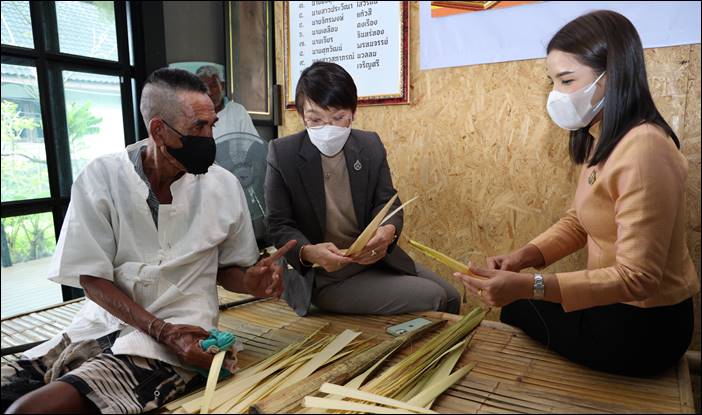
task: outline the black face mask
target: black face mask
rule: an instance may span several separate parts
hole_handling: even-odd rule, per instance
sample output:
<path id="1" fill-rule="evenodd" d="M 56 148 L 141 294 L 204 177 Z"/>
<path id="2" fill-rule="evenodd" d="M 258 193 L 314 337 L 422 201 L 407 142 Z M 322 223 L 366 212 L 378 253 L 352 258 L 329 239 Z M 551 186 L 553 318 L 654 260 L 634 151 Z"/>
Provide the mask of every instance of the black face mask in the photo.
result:
<path id="1" fill-rule="evenodd" d="M 166 146 L 167 152 L 183 165 L 190 174 L 203 174 L 207 173 L 209 167 L 214 163 L 216 155 L 216 145 L 213 137 L 184 135 L 164 121 L 162 122 L 179 135 L 182 143 L 182 148 L 173 148 Z"/>

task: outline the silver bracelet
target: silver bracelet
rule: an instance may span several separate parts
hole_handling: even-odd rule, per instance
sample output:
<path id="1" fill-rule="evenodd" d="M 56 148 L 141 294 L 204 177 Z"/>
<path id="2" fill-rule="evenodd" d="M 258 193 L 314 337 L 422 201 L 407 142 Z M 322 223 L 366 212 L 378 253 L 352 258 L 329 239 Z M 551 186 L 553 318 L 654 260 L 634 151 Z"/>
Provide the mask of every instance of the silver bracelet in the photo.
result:
<path id="1" fill-rule="evenodd" d="M 153 335 L 151 333 L 151 329 L 154 322 L 158 320 L 158 317 L 154 317 L 148 324 L 147 329 L 147 333 L 148 335 L 153 337 Z"/>
<path id="2" fill-rule="evenodd" d="M 164 323 L 160 328 L 158 332 L 156 337 L 156 341 L 160 343 L 161 342 L 160 337 L 165 327 L 166 326 L 170 324 L 164 321 Z"/>
<path id="3" fill-rule="evenodd" d="M 542 274 L 536 273 L 534 276 L 533 294 L 533 298 L 537 300 L 543 300 L 545 292 L 544 281 Z"/>

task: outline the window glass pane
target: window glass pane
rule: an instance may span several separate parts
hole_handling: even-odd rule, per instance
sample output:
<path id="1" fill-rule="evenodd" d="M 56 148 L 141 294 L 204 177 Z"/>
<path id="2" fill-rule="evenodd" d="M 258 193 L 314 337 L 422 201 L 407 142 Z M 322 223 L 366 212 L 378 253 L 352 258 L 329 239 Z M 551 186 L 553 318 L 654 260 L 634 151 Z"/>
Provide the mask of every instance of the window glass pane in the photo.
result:
<path id="1" fill-rule="evenodd" d="M 62 302 L 61 285 L 47 280 L 47 274 L 56 245 L 52 214 L 47 212 L 38 214 L 14 217 L 2 218 L 2 238 L 0 251 L 2 260 L 2 270 L 1 318 Z"/>
<path id="2" fill-rule="evenodd" d="M 110 1 L 56 1 L 56 9 L 60 49 L 61 52 L 102 59 L 118 60 L 114 7 L 114 2 Z"/>
<path id="3" fill-rule="evenodd" d="M 1 64 L 2 129 L 1 136 L 1 187 L 0 192 L 2 202 L 48 197 L 50 196 L 47 167 L 36 73 L 35 67 Z"/>
<path id="4" fill-rule="evenodd" d="M 28 1 L 1 1 L 2 22 L 1 27 L 1 40 L 2 44 L 31 48 L 34 47 L 31 21 L 29 3 Z"/>
<path id="5" fill-rule="evenodd" d="M 119 77 L 80 72 L 64 71 L 63 78 L 66 101 L 67 121 L 73 178 L 75 179 L 89 161 L 100 155 L 122 151 L 125 146 Z"/>

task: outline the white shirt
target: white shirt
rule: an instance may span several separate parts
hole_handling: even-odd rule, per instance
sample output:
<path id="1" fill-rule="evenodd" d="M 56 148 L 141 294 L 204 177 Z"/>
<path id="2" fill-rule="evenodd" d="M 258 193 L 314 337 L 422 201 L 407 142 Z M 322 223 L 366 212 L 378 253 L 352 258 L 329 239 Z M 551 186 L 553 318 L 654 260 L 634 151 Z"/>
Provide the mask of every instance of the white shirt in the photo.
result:
<path id="1" fill-rule="evenodd" d="M 73 184 L 70 201 L 49 273 L 49 280 L 79 288 L 79 275 L 86 275 L 107 279 L 155 316 L 174 324 L 187 324 L 199 326 L 206 330 L 217 326 L 218 314 L 217 271 L 220 266 L 250 266 L 258 259 L 258 251 L 243 190 L 237 178 L 229 172 L 214 164 L 205 175 L 185 174 L 171 185 L 172 203 L 159 205 L 157 230 L 146 202 L 148 187 L 136 172 L 126 152 L 136 146 L 146 145 L 146 139 L 127 147 L 127 151 L 97 158 L 86 167 Z M 145 333 L 125 324 L 94 302 L 88 300 L 65 331 L 73 342 L 94 339 L 118 330 L 122 331 L 112 347 L 113 354 L 127 354 L 160 360 L 176 366 L 182 366 L 175 355 Z M 29 358 L 42 356 L 61 339 L 60 335 L 24 353 Z"/>
<path id="2" fill-rule="evenodd" d="M 233 101 L 229 101 L 220 112 L 217 112 L 218 120 L 213 128 L 213 136 L 215 139 L 219 138 L 228 133 L 241 132 L 247 133 L 259 136 L 247 111 L 242 105 Z"/>

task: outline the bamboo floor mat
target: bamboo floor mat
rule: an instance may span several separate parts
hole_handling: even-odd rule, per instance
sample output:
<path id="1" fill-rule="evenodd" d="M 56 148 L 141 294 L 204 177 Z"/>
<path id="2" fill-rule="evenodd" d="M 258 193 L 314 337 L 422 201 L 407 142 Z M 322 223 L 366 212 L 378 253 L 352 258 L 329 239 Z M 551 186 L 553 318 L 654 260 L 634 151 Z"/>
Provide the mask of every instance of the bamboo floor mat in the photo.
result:
<path id="1" fill-rule="evenodd" d="M 218 297 L 220 305 L 225 304 L 232 302 L 244 300 L 249 299 L 254 297 L 247 294 L 242 294 L 229 291 L 225 289 L 218 285 Z"/>
<path id="2" fill-rule="evenodd" d="M 85 299 L 81 298 L 60 304 L 7 317 L 0 322 L 1 330 L 1 345 L 3 349 L 50 339 L 69 325 L 75 315 L 85 303 Z M 250 295 L 234 293 L 218 287 L 218 297 L 220 305 L 252 298 Z M 6 363 L 17 359 L 20 354 L 2 355 L 2 363 Z"/>
<path id="3" fill-rule="evenodd" d="M 2 349 L 47 340 L 62 331 L 72 320 L 74 316 L 84 304 L 85 300 L 81 298 L 50 307 L 36 310 L 8 317 L 4 319 L 0 322 L 1 334 L 1 345 Z M 2 356 L 2 363 L 16 360 L 19 356 L 19 354 L 8 355 Z"/>
<path id="4" fill-rule="evenodd" d="M 679 366 L 658 377 L 640 378 L 620 376 L 594 371 L 568 361 L 527 336 L 518 329 L 493 321 L 483 321 L 458 364 L 462 367 L 469 362 L 476 362 L 475 368 L 437 399 L 432 409 L 444 413 L 695 413 L 692 392 L 686 360 L 682 360 Z M 223 311 L 220 316 L 220 329 L 229 330 L 242 337 L 247 349 L 239 355 L 242 368 L 320 328 L 330 332 L 339 332 L 348 328 L 382 340 L 390 338 L 385 332 L 386 327 L 421 316 L 437 319 L 456 320 L 459 316 L 434 312 L 389 316 L 359 316 L 314 312 L 306 317 L 298 317 L 282 300 L 261 300 Z M 424 341 L 425 337 L 406 347 L 388 362 L 385 367 L 396 362 Z"/>
<path id="5" fill-rule="evenodd" d="M 655 377 L 639 378 L 615 375 L 595 371 L 569 361 L 530 338 L 520 330 L 497 322 L 483 321 L 471 343 L 459 362 L 459 366 L 476 361 L 476 367 L 466 376 L 438 399 L 433 408 L 439 412 L 500 413 L 695 413 L 687 362 L 683 359 L 679 365 L 664 374 Z"/>
<path id="6" fill-rule="evenodd" d="M 494 321 L 483 321 L 457 366 L 476 361 L 475 369 L 437 399 L 432 409 L 445 413 L 695 413 L 687 362 L 684 358 L 677 367 L 660 376 L 648 378 L 636 378 L 613 375 L 594 371 L 568 361 L 529 338 L 518 329 Z M 455 320 L 458 316 L 433 312 L 391 316 L 359 316 L 314 312 L 304 318 L 296 315 L 282 300 L 259 300 L 232 308 L 220 313 L 220 329 L 231 331 L 242 338 L 246 348 L 239 356 L 241 366 L 245 367 L 318 329 L 336 333 L 348 329 L 359 331 L 380 341 L 391 337 L 384 331 L 388 327 L 421 316 L 438 319 Z M 2 320 L 2 348 L 43 340 L 58 333 L 67 325 L 86 300 L 80 299 L 57 306 L 15 316 Z M 220 290 L 220 304 L 249 298 Z M 424 341 L 425 337 L 401 350 L 386 366 L 394 363 Z M 15 359 L 17 355 L 3 356 L 3 363 Z"/>

